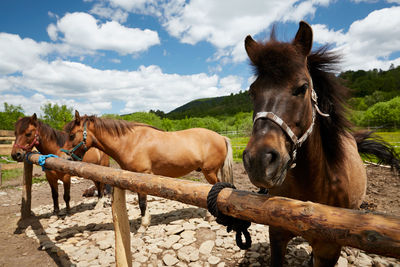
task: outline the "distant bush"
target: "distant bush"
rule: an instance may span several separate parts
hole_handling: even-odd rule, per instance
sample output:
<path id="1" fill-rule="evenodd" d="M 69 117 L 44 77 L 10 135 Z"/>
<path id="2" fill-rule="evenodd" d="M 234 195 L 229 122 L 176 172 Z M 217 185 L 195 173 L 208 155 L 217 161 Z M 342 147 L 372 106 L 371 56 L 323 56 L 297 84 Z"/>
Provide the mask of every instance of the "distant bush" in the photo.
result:
<path id="1" fill-rule="evenodd" d="M 363 126 L 378 126 L 393 127 L 397 128 L 400 124 L 400 97 L 396 97 L 389 101 L 376 103 L 376 104 L 366 110 L 359 122 Z"/>

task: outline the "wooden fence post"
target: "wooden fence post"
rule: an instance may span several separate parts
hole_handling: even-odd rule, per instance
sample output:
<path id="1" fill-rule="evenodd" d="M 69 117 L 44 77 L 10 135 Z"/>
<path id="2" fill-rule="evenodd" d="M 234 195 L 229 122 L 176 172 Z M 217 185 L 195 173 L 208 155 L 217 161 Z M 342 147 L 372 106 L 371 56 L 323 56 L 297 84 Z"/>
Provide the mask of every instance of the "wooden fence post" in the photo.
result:
<path id="1" fill-rule="evenodd" d="M 130 238 L 130 228 L 126 205 L 125 190 L 115 187 L 113 188 L 112 209 L 113 221 L 114 225 L 115 241 L 115 252 L 116 266 L 121 267 L 131 267 L 132 265 L 131 245 Z"/>
<path id="2" fill-rule="evenodd" d="M 31 198 L 32 178 L 33 164 L 30 163 L 26 161 L 24 161 L 24 169 L 23 178 L 22 185 L 23 183 L 22 192 L 21 215 L 22 219 L 26 218 L 31 216 Z"/>

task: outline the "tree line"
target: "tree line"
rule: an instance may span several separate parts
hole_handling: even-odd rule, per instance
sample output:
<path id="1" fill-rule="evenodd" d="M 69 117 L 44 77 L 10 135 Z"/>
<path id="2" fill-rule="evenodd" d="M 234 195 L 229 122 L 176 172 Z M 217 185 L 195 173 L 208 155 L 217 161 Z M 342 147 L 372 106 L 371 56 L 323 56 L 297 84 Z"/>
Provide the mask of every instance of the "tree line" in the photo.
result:
<path id="1" fill-rule="evenodd" d="M 209 116 L 200 118 L 198 117 L 190 118 L 186 117 L 182 119 L 175 119 L 163 118 L 157 115 L 153 112 L 137 112 L 125 115 L 109 114 L 102 115 L 101 117 L 115 119 L 119 119 L 138 122 L 145 123 L 166 131 L 174 131 L 197 127 L 210 129 L 221 133 L 229 131 L 236 131 L 244 134 L 248 134 L 252 126 L 252 116 L 250 112 L 246 113 L 240 112 L 232 116 L 227 116 L 218 118 Z M 44 122 L 48 124 L 55 129 L 62 130 L 64 125 L 73 119 L 73 108 L 62 105 L 48 103 L 42 106 L 41 109 L 43 114 L 39 118 Z M 33 114 L 24 114 L 23 108 L 19 105 L 15 106 L 4 102 L 4 111 L 0 113 L 0 129 L 7 130 L 13 130 L 15 122 L 21 117 L 26 116 L 30 116 Z"/>

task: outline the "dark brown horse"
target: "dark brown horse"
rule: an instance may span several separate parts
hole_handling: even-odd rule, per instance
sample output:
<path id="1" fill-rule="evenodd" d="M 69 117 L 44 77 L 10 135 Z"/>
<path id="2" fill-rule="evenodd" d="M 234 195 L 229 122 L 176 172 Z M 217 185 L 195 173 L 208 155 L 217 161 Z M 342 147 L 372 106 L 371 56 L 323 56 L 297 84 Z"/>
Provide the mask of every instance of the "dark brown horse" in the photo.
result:
<path id="1" fill-rule="evenodd" d="M 385 144 L 371 139 L 365 140 L 370 136 L 370 132 L 349 133 L 350 123 L 346 120 L 344 102 L 347 89 L 339 84 L 336 78 L 331 72 L 333 65 L 338 62 L 338 56 L 328 51 L 326 46 L 311 54 L 313 36 L 311 27 L 306 22 L 300 22 L 299 29 L 293 41 L 289 43 L 278 42 L 272 32 L 270 40 L 265 43 L 258 43 L 248 36 L 245 41 L 245 48 L 255 70 L 257 77 L 249 91 L 254 107 L 252 135 L 243 154 L 244 165 L 252 183 L 261 188 L 268 188 L 270 194 L 340 207 L 358 209 L 366 193 L 366 171 L 358 152 L 369 152 L 378 156 L 385 162 L 399 168 L 399 161 L 391 148 Z M 337 244 L 311 238 L 309 242 L 313 249 L 312 263 L 316 266 L 334 266 L 340 255 L 341 247 Z M 294 236 L 291 232 L 277 227 L 270 227 L 271 266 L 282 266 L 288 241 Z"/>
<path id="2" fill-rule="evenodd" d="M 221 181 L 233 183 L 233 176 L 232 167 L 233 161 L 230 140 L 213 131 L 201 128 L 196 128 L 173 132 L 166 132 L 145 124 L 135 123 L 119 120 L 104 119 L 93 116 L 80 116 L 76 110 L 75 120 L 65 126 L 65 130 L 70 136 L 70 148 L 78 146 L 83 142 L 87 148 L 95 147 L 103 151 L 116 160 L 122 169 L 136 172 L 156 174 L 171 177 L 179 177 L 187 174 L 194 170 L 201 171 L 209 183 L 214 184 L 219 181 L 217 172 L 221 172 Z M 138 193 L 142 219 L 142 226 L 146 227 L 150 222 L 150 217 L 146 210 L 146 195 Z M 84 152 L 82 146 L 74 152 L 78 156 L 82 156 Z"/>
<path id="3" fill-rule="evenodd" d="M 15 135 L 16 139 L 11 153 L 12 159 L 19 161 L 23 161 L 27 152 L 29 152 L 35 147 L 42 154 L 52 154 L 60 156 L 62 154 L 60 150 L 64 145 L 68 138 L 68 135 L 64 132 L 53 129 L 48 125 L 38 120 L 36 114 L 34 114 L 30 117 L 23 117 L 18 120 L 15 125 Z M 68 174 L 50 170 L 46 170 L 45 173 L 51 188 L 55 214 L 59 212 L 58 191 L 58 180 L 62 180 L 64 187 L 64 198 L 66 205 L 67 213 L 70 208 L 69 202 L 70 198 L 70 175 Z M 109 157 L 102 151 L 93 148 L 85 154 L 83 161 L 105 166 L 109 166 Z M 101 198 L 104 190 L 104 185 L 95 181 L 98 192 L 98 197 Z"/>

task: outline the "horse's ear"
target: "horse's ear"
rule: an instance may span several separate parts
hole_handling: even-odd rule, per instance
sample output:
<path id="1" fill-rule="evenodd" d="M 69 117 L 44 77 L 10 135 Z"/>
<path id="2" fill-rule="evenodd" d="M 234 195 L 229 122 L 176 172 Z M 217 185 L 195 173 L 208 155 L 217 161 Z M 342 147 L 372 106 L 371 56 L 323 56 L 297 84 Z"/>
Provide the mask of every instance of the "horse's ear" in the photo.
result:
<path id="1" fill-rule="evenodd" d="M 312 46 L 313 38 L 313 34 L 311 26 L 307 23 L 303 21 L 302 20 L 299 24 L 299 28 L 297 32 L 294 40 L 293 43 L 295 45 L 299 48 L 301 52 L 304 56 L 308 56 L 310 54 Z"/>
<path id="2" fill-rule="evenodd" d="M 30 121 L 34 123 L 35 122 L 37 121 L 37 117 L 36 113 L 35 113 L 31 116 Z"/>
<path id="3" fill-rule="evenodd" d="M 251 61 L 255 66 L 257 61 L 258 52 L 260 48 L 260 44 L 258 44 L 249 34 L 245 39 L 245 49 Z"/>
<path id="4" fill-rule="evenodd" d="M 78 111 L 76 109 L 75 112 L 75 122 L 76 124 L 80 124 L 80 115 Z"/>

